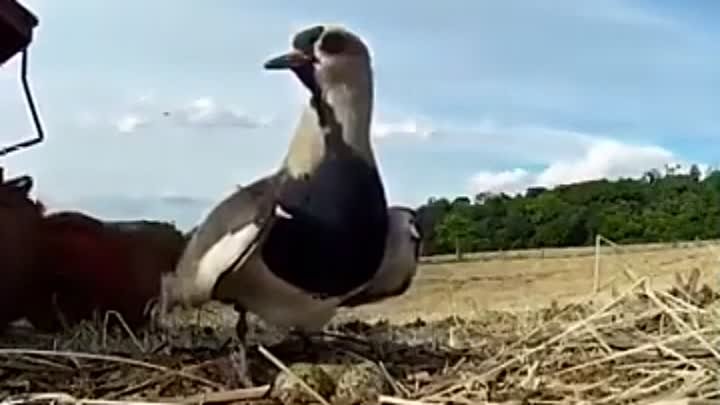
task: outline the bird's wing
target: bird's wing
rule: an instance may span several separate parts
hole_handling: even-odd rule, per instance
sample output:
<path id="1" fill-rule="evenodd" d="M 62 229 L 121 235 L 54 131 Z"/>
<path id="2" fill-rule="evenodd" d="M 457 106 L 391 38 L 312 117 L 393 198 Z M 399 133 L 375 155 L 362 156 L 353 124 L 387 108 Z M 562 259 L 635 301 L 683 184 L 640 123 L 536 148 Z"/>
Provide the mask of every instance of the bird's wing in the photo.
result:
<path id="1" fill-rule="evenodd" d="M 239 188 L 219 203 L 208 215 L 204 221 L 193 234 L 176 267 L 175 276 L 183 281 L 175 287 L 187 290 L 174 295 L 184 296 L 186 300 L 202 300 L 209 299 L 217 281 L 225 272 L 240 269 L 246 258 L 254 251 L 266 234 L 274 218 L 275 206 L 275 189 L 279 180 L 278 173 L 258 179 L 245 188 Z"/>

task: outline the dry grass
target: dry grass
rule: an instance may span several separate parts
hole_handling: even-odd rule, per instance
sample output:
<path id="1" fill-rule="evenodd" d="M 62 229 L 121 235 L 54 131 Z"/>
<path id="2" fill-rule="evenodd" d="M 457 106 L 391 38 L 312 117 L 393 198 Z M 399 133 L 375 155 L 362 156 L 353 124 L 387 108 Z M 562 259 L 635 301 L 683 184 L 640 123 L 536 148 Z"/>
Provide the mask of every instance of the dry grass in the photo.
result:
<path id="1" fill-rule="evenodd" d="M 232 316 L 222 309 L 203 314 L 199 324 L 189 317 L 169 335 L 144 332 L 131 339 L 123 328 L 109 328 L 102 323 L 86 325 L 61 336 L 41 336 L 21 331 L 5 338 L 0 351 L 0 398 L 13 394 L 19 403 L 73 402 L 74 398 L 93 398 L 88 404 L 146 401 L 169 403 L 278 403 L 281 398 L 262 384 L 273 384 L 280 369 L 307 382 L 301 390 L 314 392 L 305 398 L 310 402 L 346 403 L 293 366 L 304 362 L 347 365 L 373 364 L 388 388 L 356 403 L 384 403 L 406 405 L 426 403 L 480 404 L 485 403 L 577 403 L 720 404 L 720 298 L 706 281 L 717 272 L 718 257 L 710 246 L 663 252 L 649 251 L 602 258 L 603 284 L 614 278 L 616 292 L 604 291 L 591 300 L 593 258 L 549 258 L 540 263 L 524 259 L 460 263 L 450 272 L 447 264 L 424 266 L 416 284 L 406 296 L 341 315 L 331 327 L 329 336 L 315 341 L 311 350 L 292 337 L 285 338 L 261 322 L 256 322 L 250 339 L 263 344 L 250 351 L 250 368 L 259 389 L 237 390 L 229 348 L 223 344 L 231 335 Z M 406 322 L 422 312 L 431 312 L 427 321 Z M 368 323 L 366 314 L 394 320 Z M 28 393 L 54 393 L 32 398 Z"/>
<path id="2" fill-rule="evenodd" d="M 460 263 L 443 260 L 437 263 L 428 259 L 420 268 L 414 284 L 406 294 L 398 298 L 362 308 L 354 312 L 366 319 L 386 318 L 399 323 L 419 317 L 425 319 L 441 319 L 455 315 L 466 317 L 481 316 L 486 309 L 509 310 L 525 310 L 546 307 L 554 302 L 564 304 L 586 300 L 591 297 L 593 290 L 594 248 L 553 249 L 522 251 L 514 251 L 469 255 L 468 260 Z M 702 280 L 716 286 L 720 281 L 720 245 L 713 242 L 688 242 L 675 244 L 634 245 L 617 248 L 604 244 L 601 251 L 601 293 L 594 299 L 609 300 L 612 289 L 621 289 L 632 283 L 625 275 L 625 267 L 631 267 L 636 274 L 650 277 L 655 288 L 667 288 L 673 283 L 675 272 L 686 272 L 696 268 L 702 270 Z"/>

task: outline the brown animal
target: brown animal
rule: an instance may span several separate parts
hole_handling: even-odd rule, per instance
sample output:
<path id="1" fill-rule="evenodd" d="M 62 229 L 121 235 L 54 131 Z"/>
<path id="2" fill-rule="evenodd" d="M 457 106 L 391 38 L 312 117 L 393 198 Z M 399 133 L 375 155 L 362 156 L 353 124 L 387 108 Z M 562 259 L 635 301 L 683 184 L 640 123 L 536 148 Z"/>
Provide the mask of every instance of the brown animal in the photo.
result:
<path id="1" fill-rule="evenodd" d="M 35 277 L 33 272 L 34 249 L 44 208 L 41 203 L 33 201 L 29 196 L 33 183 L 32 177 L 24 176 L 4 181 L 0 167 L 0 331 L 4 329 L 12 322 L 22 317 L 24 308 L 32 304 L 31 287 Z"/>
<path id="2" fill-rule="evenodd" d="M 92 319 L 96 311 L 103 313 L 109 310 L 118 311 L 131 329 L 144 325 L 148 318 L 145 310 L 148 302 L 159 294 L 161 274 L 173 270 L 185 243 L 182 233 L 171 226 L 149 222 L 131 223 L 106 223 L 80 212 L 61 212 L 46 216 L 43 221 L 38 265 L 42 274 L 43 305 L 35 307 L 28 317 L 32 324 L 41 330 L 54 331 L 62 328 L 64 322 L 68 327 L 84 319 Z"/>

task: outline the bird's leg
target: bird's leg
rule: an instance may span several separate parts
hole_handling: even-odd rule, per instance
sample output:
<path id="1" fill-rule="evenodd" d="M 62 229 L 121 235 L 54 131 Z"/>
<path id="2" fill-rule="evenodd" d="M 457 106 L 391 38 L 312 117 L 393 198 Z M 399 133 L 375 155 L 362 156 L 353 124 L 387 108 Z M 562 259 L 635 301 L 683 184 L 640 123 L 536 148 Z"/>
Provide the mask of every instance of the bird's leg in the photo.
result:
<path id="1" fill-rule="evenodd" d="M 199 337 L 199 333 L 201 317 L 201 313 L 202 309 L 200 308 L 194 308 L 195 318 L 191 328 L 190 329 L 190 340 L 192 346 L 196 346 L 200 341 Z"/>
<path id="2" fill-rule="evenodd" d="M 163 316 L 160 311 L 160 300 L 157 298 L 151 298 L 146 304 L 143 311 L 143 315 L 148 321 L 148 330 L 152 333 L 159 333 L 161 330 L 160 326 L 162 322 L 161 317 Z"/>
<path id="3" fill-rule="evenodd" d="M 149 318 L 150 331 L 154 333 L 159 333 L 165 341 L 169 341 L 170 335 L 169 313 L 168 296 L 168 287 L 169 281 L 164 276 L 161 280 L 158 296 L 151 298 L 146 304 L 144 311 L 145 315 Z"/>
<path id="4" fill-rule="evenodd" d="M 239 345 L 246 348 L 248 339 L 247 338 L 248 329 L 247 318 L 247 311 L 243 308 L 236 304 L 235 308 L 238 313 L 238 320 L 236 324 L 236 333 L 238 340 Z"/>
<path id="5" fill-rule="evenodd" d="M 247 358 L 247 349 L 248 343 L 247 334 L 248 330 L 247 319 L 247 310 L 236 303 L 235 308 L 239 315 L 236 325 L 237 342 L 236 349 L 231 354 L 231 362 L 235 371 L 238 380 L 245 388 L 249 388 L 253 386 L 250 376 Z"/>

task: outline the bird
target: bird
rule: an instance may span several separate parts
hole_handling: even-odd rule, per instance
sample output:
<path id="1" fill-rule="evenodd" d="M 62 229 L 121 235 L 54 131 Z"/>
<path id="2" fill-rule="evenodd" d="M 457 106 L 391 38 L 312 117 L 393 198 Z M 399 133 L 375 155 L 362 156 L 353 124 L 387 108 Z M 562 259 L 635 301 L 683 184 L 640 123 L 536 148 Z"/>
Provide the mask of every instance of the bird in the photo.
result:
<path id="1" fill-rule="evenodd" d="M 403 206 L 391 206 L 388 210 L 389 226 L 384 257 L 379 270 L 369 284 L 360 292 L 348 298 L 341 303 L 340 307 L 354 307 L 377 302 L 392 297 L 404 294 L 409 288 L 416 274 L 423 234 L 416 221 L 417 213 L 414 209 Z"/>
<path id="2" fill-rule="evenodd" d="M 33 181 L 32 177 L 25 175 L 4 181 L 2 168 L 0 166 L 0 331 L 4 330 L 13 322 L 23 317 L 25 308 L 34 303 L 32 288 L 35 277 L 33 273 L 36 242 L 38 234 L 38 227 L 44 211 L 44 207 L 41 202 L 30 199 L 29 194 L 33 186 Z"/>
<path id="3" fill-rule="evenodd" d="M 173 271 L 185 243 L 182 233 L 167 224 L 149 222 L 107 222 L 80 211 L 59 211 L 43 217 L 37 251 L 35 288 L 38 304 L 28 309 L 26 315 L 33 326 L 42 331 L 53 332 L 76 324 L 84 320 L 92 320 L 96 313 L 116 311 L 130 328 L 136 329 L 147 324 L 150 319 L 146 309 L 148 302 L 160 295 L 161 273 Z"/>
<path id="4" fill-rule="evenodd" d="M 316 25 L 297 32 L 292 39 L 292 50 L 267 61 L 263 66 L 270 70 L 290 69 L 311 93 L 309 104 L 305 107 L 280 167 L 270 174 L 234 191 L 213 208 L 194 232 L 174 272 L 164 276 L 161 314 L 176 305 L 198 306 L 210 300 L 233 303 L 240 316 L 236 327 L 243 358 L 245 354 L 247 326 L 245 316 L 248 310 L 277 326 L 311 332 L 321 330 L 333 315 L 337 306 L 347 298 L 362 290 L 377 272 L 383 257 L 388 226 L 386 193 L 370 141 L 373 100 L 373 82 L 370 52 L 363 40 L 356 34 L 341 26 Z"/>
<path id="5" fill-rule="evenodd" d="M 339 307 L 354 307 L 368 304 L 404 294 L 409 288 L 416 274 L 423 234 L 417 222 L 417 211 L 409 207 L 403 206 L 389 206 L 387 215 L 389 223 L 384 254 L 379 270 L 365 288 L 358 293 L 344 300 Z M 194 228 L 187 233 L 191 235 L 196 229 Z"/>

